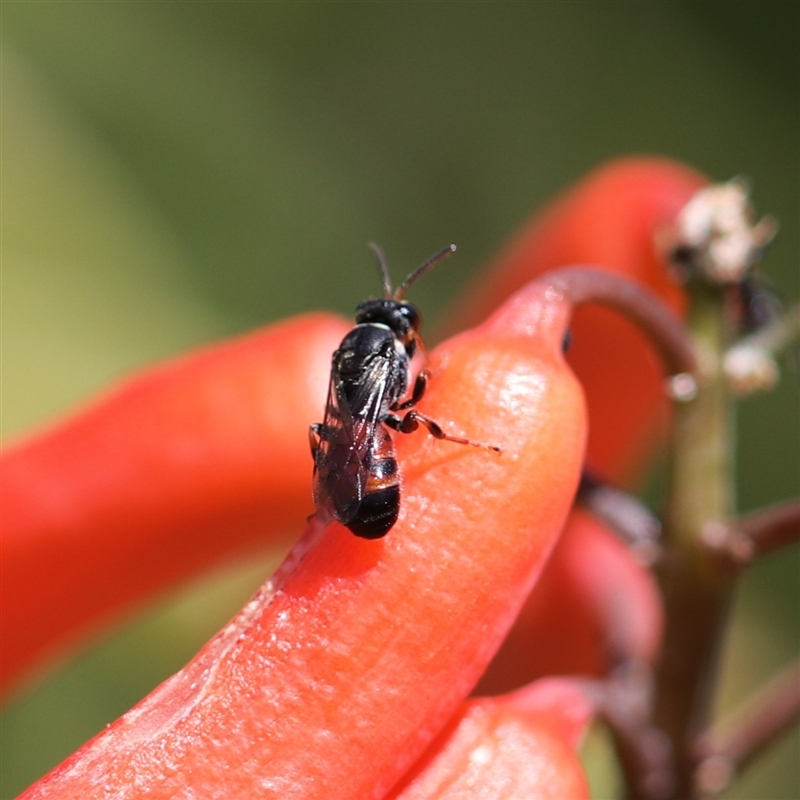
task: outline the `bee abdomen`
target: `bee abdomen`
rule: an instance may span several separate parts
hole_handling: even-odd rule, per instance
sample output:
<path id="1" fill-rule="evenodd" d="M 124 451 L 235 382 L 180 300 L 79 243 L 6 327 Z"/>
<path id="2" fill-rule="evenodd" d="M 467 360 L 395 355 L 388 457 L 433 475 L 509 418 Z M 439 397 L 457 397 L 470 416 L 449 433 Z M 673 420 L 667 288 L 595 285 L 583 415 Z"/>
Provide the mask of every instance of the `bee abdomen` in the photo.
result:
<path id="1" fill-rule="evenodd" d="M 363 538 L 375 539 L 384 536 L 397 520 L 400 498 L 398 469 L 396 460 L 393 455 L 386 454 L 382 458 L 374 451 L 368 465 L 369 473 L 363 496 L 354 518 L 347 523 L 347 527 L 355 534 Z"/>
<path id="2" fill-rule="evenodd" d="M 374 539 L 384 536 L 391 528 L 397 520 L 399 510 L 400 494 L 399 485 L 396 479 L 393 483 L 365 492 L 361 502 L 354 518 L 347 523 L 347 527 L 356 535 L 363 538 Z"/>

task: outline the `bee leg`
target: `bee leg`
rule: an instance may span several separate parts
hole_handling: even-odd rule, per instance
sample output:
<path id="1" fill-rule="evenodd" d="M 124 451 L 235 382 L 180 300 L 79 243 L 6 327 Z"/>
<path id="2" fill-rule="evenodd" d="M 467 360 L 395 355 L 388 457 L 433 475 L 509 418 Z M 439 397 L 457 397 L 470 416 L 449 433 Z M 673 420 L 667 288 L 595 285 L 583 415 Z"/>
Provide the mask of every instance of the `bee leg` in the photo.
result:
<path id="1" fill-rule="evenodd" d="M 408 433 L 412 432 L 418 428 L 418 423 L 414 418 L 408 419 L 412 416 L 410 411 L 405 417 L 401 417 L 395 414 L 388 414 L 383 421 L 387 426 L 399 432 Z"/>
<path id="2" fill-rule="evenodd" d="M 418 404 L 424 395 L 429 381 L 431 377 L 431 373 L 428 369 L 423 369 L 417 374 L 411 396 L 408 400 L 396 404 L 391 408 L 396 411 L 404 410 Z"/>
<path id="3" fill-rule="evenodd" d="M 318 423 L 314 423 L 310 425 L 308 434 L 309 436 L 309 441 L 312 457 L 315 459 L 320 445 L 320 431 L 321 425 Z"/>
<path id="4" fill-rule="evenodd" d="M 416 430 L 421 423 L 434 438 L 491 450 L 498 453 L 502 452 L 502 448 L 471 440 L 466 438 L 453 436 L 445 433 L 437 422 L 416 410 L 412 408 L 402 419 L 396 415 L 390 415 L 383 421 L 389 426 L 403 433 L 410 433 Z"/>

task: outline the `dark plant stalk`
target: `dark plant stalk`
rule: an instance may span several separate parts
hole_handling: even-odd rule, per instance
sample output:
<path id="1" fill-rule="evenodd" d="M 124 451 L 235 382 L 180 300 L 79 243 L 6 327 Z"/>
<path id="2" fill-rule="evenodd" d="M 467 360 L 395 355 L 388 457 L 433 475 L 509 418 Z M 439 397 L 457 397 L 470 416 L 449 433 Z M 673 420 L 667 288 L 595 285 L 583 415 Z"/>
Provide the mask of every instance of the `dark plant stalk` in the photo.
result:
<path id="1" fill-rule="evenodd" d="M 629 661 L 619 666 L 607 679 L 581 681 L 584 690 L 593 703 L 597 718 L 605 724 L 610 732 L 627 786 L 634 794 L 661 799 L 670 795 L 673 784 L 672 756 L 670 743 L 665 734 L 652 725 L 653 671 L 651 665 Z"/>

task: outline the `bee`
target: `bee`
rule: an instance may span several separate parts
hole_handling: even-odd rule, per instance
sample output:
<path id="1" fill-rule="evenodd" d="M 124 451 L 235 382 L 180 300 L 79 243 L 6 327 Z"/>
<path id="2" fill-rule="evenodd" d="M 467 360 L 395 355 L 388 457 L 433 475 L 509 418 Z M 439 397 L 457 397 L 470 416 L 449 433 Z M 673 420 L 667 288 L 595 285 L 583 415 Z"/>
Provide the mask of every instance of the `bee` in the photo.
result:
<path id="1" fill-rule="evenodd" d="M 411 378 L 411 359 L 423 344 L 420 336 L 421 318 L 417 309 L 402 298 L 413 283 L 457 249 L 451 244 L 414 270 L 394 291 L 383 251 L 376 244 L 370 244 L 383 282 L 384 298 L 367 300 L 356 306 L 355 327 L 344 337 L 333 358 L 324 422 L 310 425 L 309 438 L 314 465 L 313 496 L 318 516 L 325 522 L 338 521 L 359 537 L 376 539 L 384 536 L 397 521 L 400 503 L 400 483 L 393 442 L 387 428 L 410 434 L 422 424 L 435 438 L 501 452 L 500 448 L 445 434 L 439 424 L 414 408 L 423 397 L 431 375 L 425 368 L 417 374 L 410 397 L 406 397 Z"/>

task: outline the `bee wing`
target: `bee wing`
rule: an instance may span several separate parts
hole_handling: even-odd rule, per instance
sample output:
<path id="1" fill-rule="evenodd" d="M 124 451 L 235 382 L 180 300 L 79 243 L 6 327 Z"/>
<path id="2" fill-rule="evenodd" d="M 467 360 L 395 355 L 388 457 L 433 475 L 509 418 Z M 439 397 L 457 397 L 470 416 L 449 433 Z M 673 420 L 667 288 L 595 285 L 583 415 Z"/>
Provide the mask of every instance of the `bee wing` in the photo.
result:
<path id="1" fill-rule="evenodd" d="M 331 375 L 325 417 L 319 433 L 320 442 L 315 461 L 314 500 L 321 515 L 347 524 L 356 514 L 363 498 L 369 476 L 368 456 L 375 437 L 375 430 L 385 410 L 384 401 L 391 365 L 386 359 L 376 358 L 367 365 L 355 390 L 348 400 L 335 375 Z"/>

